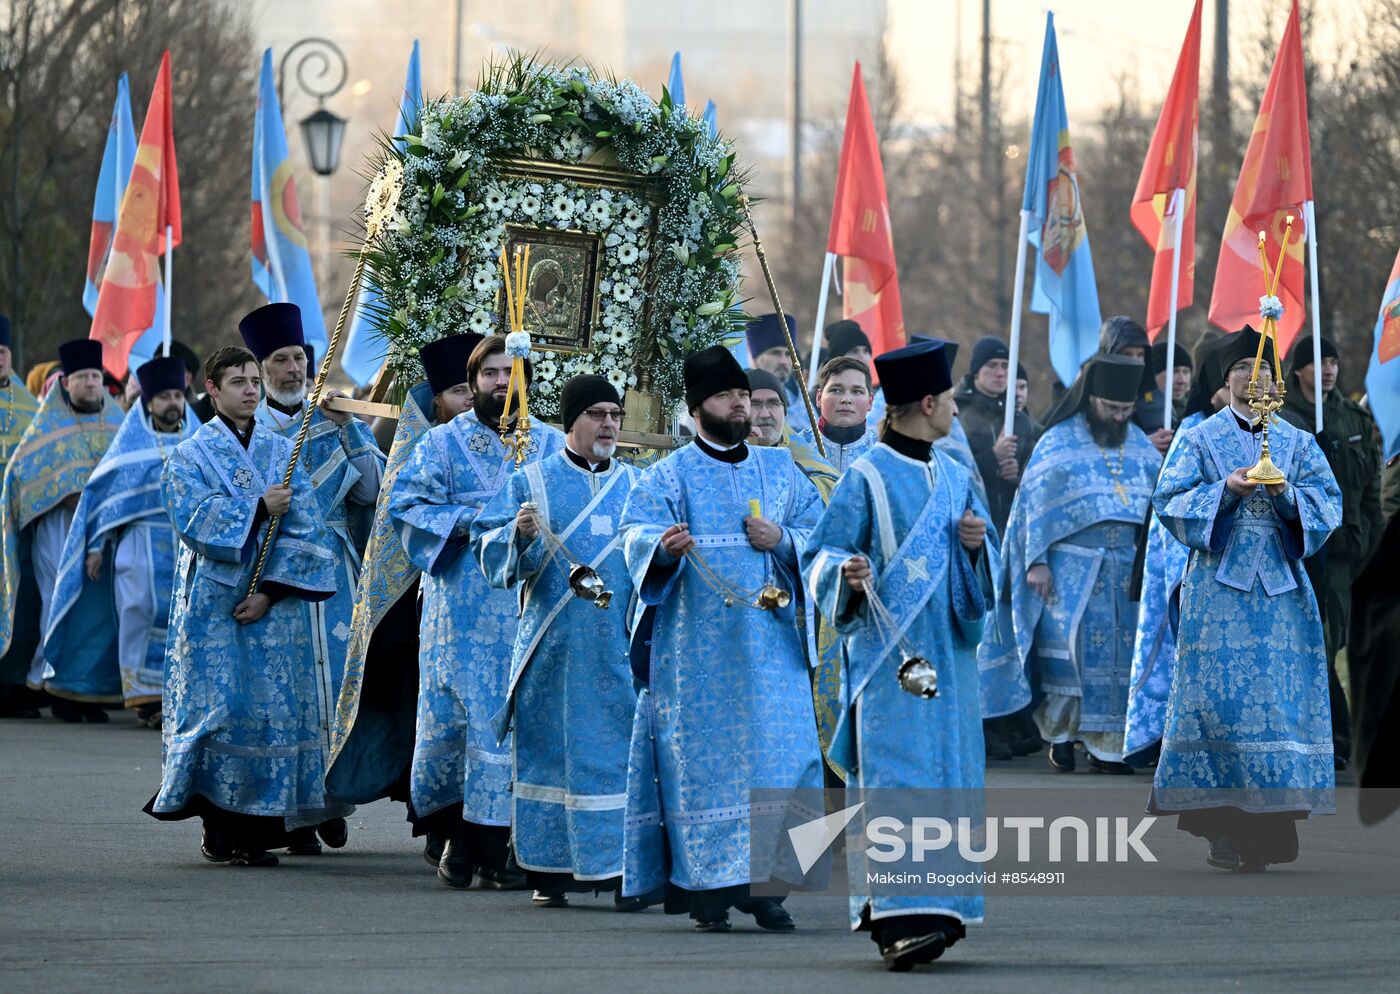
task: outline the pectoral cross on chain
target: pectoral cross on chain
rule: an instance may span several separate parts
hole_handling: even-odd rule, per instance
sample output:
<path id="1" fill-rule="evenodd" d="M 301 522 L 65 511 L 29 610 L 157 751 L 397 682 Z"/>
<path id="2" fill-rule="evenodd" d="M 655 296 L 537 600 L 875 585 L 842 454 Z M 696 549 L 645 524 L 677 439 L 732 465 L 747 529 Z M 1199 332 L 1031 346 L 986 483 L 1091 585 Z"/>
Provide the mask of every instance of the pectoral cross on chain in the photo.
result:
<path id="1" fill-rule="evenodd" d="M 1130 499 L 1121 481 L 1115 480 L 1113 485 L 1116 493 L 1125 507 L 1130 506 Z"/>

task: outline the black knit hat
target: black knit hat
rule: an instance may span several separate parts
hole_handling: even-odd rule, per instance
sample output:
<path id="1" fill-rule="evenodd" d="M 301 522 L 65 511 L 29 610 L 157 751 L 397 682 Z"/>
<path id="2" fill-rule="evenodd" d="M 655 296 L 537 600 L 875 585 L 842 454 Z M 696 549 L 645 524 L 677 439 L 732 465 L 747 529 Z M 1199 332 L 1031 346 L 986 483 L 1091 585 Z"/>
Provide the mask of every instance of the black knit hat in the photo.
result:
<path id="1" fill-rule="evenodd" d="M 1147 364 L 1149 374 L 1155 377 L 1166 370 L 1166 356 L 1167 346 L 1165 341 L 1153 345 L 1148 355 Z M 1194 370 L 1194 364 L 1190 353 L 1178 342 L 1175 347 L 1173 369 L 1177 367 L 1186 367 Z"/>
<path id="2" fill-rule="evenodd" d="M 746 372 L 750 393 L 760 390 L 771 390 L 777 394 L 786 411 L 788 404 L 788 397 L 782 384 L 773 373 L 761 369 L 751 369 Z"/>
<path id="3" fill-rule="evenodd" d="M 1284 371 L 1285 376 L 1290 376 L 1298 370 L 1313 364 L 1313 336 L 1310 334 L 1301 336 L 1295 340 L 1287 355 Z M 1340 359 L 1340 354 L 1335 344 L 1324 335 L 1320 342 L 1321 356 L 1325 358 Z"/>
<path id="4" fill-rule="evenodd" d="M 827 359 L 845 355 L 854 349 L 860 347 L 871 348 L 871 342 L 857 321 L 844 319 L 827 326 L 826 335 L 828 348 Z"/>
<path id="5" fill-rule="evenodd" d="M 684 363 L 685 401 L 688 409 L 693 410 L 714 394 L 733 389 L 749 391 L 749 382 L 743 369 L 727 348 L 716 345 L 689 356 Z"/>
<path id="6" fill-rule="evenodd" d="M 972 351 L 970 373 L 974 380 L 981 368 L 994 359 L 1000 359 L 1009 360 L 1009 349 L 1006 343 L 994 336 L 985 336 L 975 343 Z"/>
<path id="7" fill-rule="evenodd" d="M 582 413 L 594 404 L 602 402 L 621 405 L 622 401 L 613 385 L 604 377 L 596 374 L 580 374 L 572 377 L 565 384 L 561 392 L 560 406 L 563 430 L 567 432 Z"/>

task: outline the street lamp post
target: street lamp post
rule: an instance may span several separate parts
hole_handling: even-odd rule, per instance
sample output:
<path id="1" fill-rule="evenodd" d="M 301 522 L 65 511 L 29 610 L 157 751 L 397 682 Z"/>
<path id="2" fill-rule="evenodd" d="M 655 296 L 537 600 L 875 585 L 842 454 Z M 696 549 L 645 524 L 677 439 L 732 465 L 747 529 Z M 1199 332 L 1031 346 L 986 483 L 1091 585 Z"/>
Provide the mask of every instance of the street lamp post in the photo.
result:
<path id="1" fill-rule="evenodd" d="M 343 51 L 332 41 L 317 36 L 298 40 L 286 50 L 280 62 L 278 76 L 278 100 L 282 103 L 288 65 L 296 53 L 301 52 L 291 69 L 299 89 L 317 99 L 317 109 L 298 123 L 311 168 L 320 179 L 317 185 L 322 227 L 319 258 L 324 286 L 330 283 L 332 231 L 330 197 L 330 177 L 338 170 L 347 121 L 324 107 L 325 101 L 343 88 L 348 77 L 348 65 Z"/>

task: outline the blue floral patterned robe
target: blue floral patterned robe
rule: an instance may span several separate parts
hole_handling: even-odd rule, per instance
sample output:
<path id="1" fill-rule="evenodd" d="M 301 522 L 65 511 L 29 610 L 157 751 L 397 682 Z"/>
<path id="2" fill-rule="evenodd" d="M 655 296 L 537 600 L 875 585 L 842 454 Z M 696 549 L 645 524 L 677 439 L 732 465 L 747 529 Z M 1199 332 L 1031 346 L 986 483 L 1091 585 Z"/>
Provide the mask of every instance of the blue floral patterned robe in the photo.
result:
<path id="1" fill-rule="evenodd" d="M 1092 436 L 1083 411 L 1047 429 L 1033 451 L 1012 506 L 1003 543 L 995 627 L 978 649 L 987 718 L 1013 713 L 1032 700 L 1032 685 L 1042 697 L 1035 716 L 1043 736 L 1053 741 L 1081 741 L 1102 761 L 1120 761 L 1137 605 L 1130 600 L 1131 573 L 1139 535 L 1162 458 L 1140 429 L 1129 423 L 1121 454 L 1102 449 Z M 1040 562 L 1050 567 L 1053 586 L 1049 604 L 1029 586 L 1026 571 Z"/>
<path id="2" fill-rule="evenodd" d="M 1175 540 L 1153 510 L 1147 533 L 1141 598 L 1135 635 L 1128 702 L 1124 748 L 1124 759 L 1132 764 L 1150 753 L 1160 742 L 1176 659 L 1175 601 L 1187 566 L 1190 549 Z M 1181 421 L 1173 446 L 1180 444 L 1181 434 L 1205 420 L 1200 413 L 1193 413 Z"/>
<path id="3" fill-rule="evenodd" d="M 629 497 L 623 521 L 626 561 L 642 605 L 631 636 L 633 672 L 644 685 L 638 697 L 629 764 L 623 894 L 644 895 L 668 882 L 694 892 L 772 879 L 801 880 L 796 865 L 766 864 L 767 854 L 776 852 L 785 817 L 803 821 L 818 815 L 791 801 L 779 813 L 750 811 L 750 789 L 820 791 L 823 780 L 808 668 L 815 655 L 813 609 L 800 584 L 797 561 L 822 508 L 821 497 L 785 449 L 748 447 L 743 461 L 723 464 L 691 443 L 645 471 Z M 775 613 L 736 604 L 729 608 L 689 557 L 670 563 L 658 543 L 666 528 L 685 520 L 701 556 L 714 572 L 751 597 L 767 582 L 790 591 L 791 605 Z M 743 527 L 751 499 L 759 501 L 762 516 L 784 528 L 781 543 L 768 554 L 752 548 Z"/>
<path id="4" fill-rule="evenodd" d="M 561 452 L 516 472 L 472 524 L 472 548 L 492 588 L 515 589 L 523 610 L 513 652 L 505 706 L 496 718 L 496 733 L 504 739 L 513 725 L 512 840 L 517 863 L 527 870 L 569 874 L 580 880 L 603 880 L 621 876 L 628 753 L 636 699 L 628 659 L 627 616 L 634 595 L 621 544 L 622 509 L 639 472 L 613 459 L 606 472 L 590 473 Z M 540 535 L 527 544 L 514 525 L 516 515 L 524 501 L 536 502 L 540 518 L 575 558 L 594 569 L 614 596 L 608 609 L 574 596 L 567 579 L 572 565 Z"/>
<path id="5" fill-rule="evenodd" d="M 129 410 L 109 449 L 86 483 L 63 548 L 45 642 L 49 668 L 44 679 L 47 686 L 77 691 L 95 677 L 94 667 L 106 675 L 116 666 L 122 698 L 127 706 L 160 702 L 177 539 L 161 498 L 161 477 L 164 464 L 179 443 L 193 435 L 200 422 L 188 404 L 179 433 L 157 433 L 140 401 Z M 104 556 L 98 581 L 89 581 L 85 571 L 85 556 L 96 551 Z"/>
<path id="6" fill-rule="evenodd" d="M 354 416 L 342 427 L 317 410 L 312 413 L 310 429 L 300 458 L 311 480 L 327 536 L 337 557 L 335 594 L 327 601 L 305 603 L 313 629 L 326 641 L 333 662 L 334 684 L 337 695 L 342 681 L 362 554 L 351 534 L 351 507 L 372 508 L 376 504 L 385 460 L 368 425 Z M 302 414 L 290 416 L 269 407 L 265 399 L 254 413 L 258 423 L 294 441 L 301 424 Z"/>
<path id="7" fill-rule="evenodd" d="M 400 472 L 388 499 L 390 513 L 410 561 L 423 572 L 419 697 L 411 782 L 412 810 L 418 819 L 461 803 L 465 820 L 485 827 L 510 825 L 510 745 L 498 742 L 492 721 L 504 705 L 517 626 L 517 598 L 509 591 L 491 589 L 467 550 L 470 528 L 478 513 L 505 485 L 515 467 L 497 433 L 469 411 L 427 431 Z M 528 461 L 538 461 L 563 449 L 563 434 L 546 424 L 532 424 Z"/>
<path id="8" fill-rule="evenodd" d="M 117 402 L 104 393 L 102 411 L 89 414 L 74 411 L 60 382 L 54 382 L 7 463 L 0 492 L 0 556 L 3 560 L 0 582 L 0 654 L 6 654 L 17 634 L 31 655 L 26 682 L 34 689 L 41 689 L 46 660 L 39 646 L 45 632 L 64 539 L 73 513 L 62 503 L 67 496 L 80 494 L 90 475 L 103 457 L 121 425 L 124 414 Z M 106 703 L 121 702 L 121 679 L 111 659 L 79 641 L 69 667 L 70 683 L 50 690 L 70 699 Z M 20 614 L 25 589 L 37 593 L 37 601 Z M 89 603 L 101 605 L 100 595 Z"/>
<path id="9" fill-rule="evenodd" d="M 823 615 L 832 618 L 841 634 L 849 697 L 832 750 L 859 788 L 938 789 L 951 791 L 947 798 L 979 810 L 985 763 L 976 650 L 982 631 L 997 554 L 993 528 L 975 566 L 957 538 L 958 521 L 966 509 L 987 520 L 988 514 L 974 493 L 966 470 L 936 450 L 928 464 L 905 456 L 882 444 L 852 465 L 812 533 L 802 557 L 804 579 Z M 983 920 L 983 896 L 938 888 L 927 894 L 885 893 L 869 882 L 862 844 L 848 847 L 851 923 L 910 914 L 944 914 L 968 924 Z M 902 641 L 933 662 L 938 670 L 938 698 L 926 701 L 902 689 L 896 676 L 904 657 Z M 879 598 L 896 619 L 893 626 L 874 620 L 866 597 L 853 594 L 841 574 L 841 566 L 855 554 L 868 558 Z M 864 839 L 864 817 L 852 823 L 857 838 Z"/>
<path id="10" fill-rule="evenodd" d="M 181 816 L 200 797 L 229 812 L 284 818 L 288 829 L 316 824 L 349 810 L 328 800 L 324 790 L 331 713 L 335 703 L 330 661 L 324 643 L 311 631 L 302 599 L 328 598 L 336 588 L 336 558 L 328 545 L 307 473 L 298 465 L 292 481 L 293 498 L 268 555 L 262 581 L 291 589 L 256 622 L 240 625 L 231 614 L 248 593 L 267 522 L 257 523 L 258 503 L 266 488 L 283 480 L 293 443 L 257 425 L 246 450 L 217 416 L 179 445 L 167 463 L 162 482 L 163 504 L 181 538 L 169 629 L 163 712 L 163 771 L 161 787 L 149 810 L 157 816 Z"/>
<path id="11" fill-rule="evenodd" d="M 1192 551 L 1182 587 L 1177 659 L 1150 810 L 1163 813 L 1227 806 L 1250 812 L 1295 811 L 1328 815 L 1335 810 L 1335 777 L 1324 641 L 1318 606 L 1301 560 L 1316 553 L 1342 519 L 1341 493 L 1331 470 L 1312 436 L 1275 417 L 1269 435 L 1273 461 L 1288 479 L 1286 491 L 1270 498 L 1262 486 L 1243 500 L 1229 493 L 1223 480 L 1235 469 L 1255 464 L 1260 437 L 1240 429 L 1229 407 L 1185 434 L 1170 455 L 1152 499 L 1158 515 L 1173 536 Z"/>

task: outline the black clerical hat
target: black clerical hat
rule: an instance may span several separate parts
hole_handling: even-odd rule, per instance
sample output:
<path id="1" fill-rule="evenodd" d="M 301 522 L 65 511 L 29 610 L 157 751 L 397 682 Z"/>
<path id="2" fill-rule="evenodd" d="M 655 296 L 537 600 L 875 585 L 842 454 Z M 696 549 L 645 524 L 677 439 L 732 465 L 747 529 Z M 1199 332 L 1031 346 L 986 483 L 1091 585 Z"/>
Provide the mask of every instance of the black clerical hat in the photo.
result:
<path id="1" fill-rule="evenodd" d="M 919 402 L 926 396 L 938 396 L 952 388 L 951 366 L 946 348 L 942 343 L 921 342 L 888 352 L 874 358 L 886 402 L 890 406 Z"/>
<path id="2" fill-rule="evenodd" d="M 747 342 L 751 356 L 756 357 L 763 352 L 773 348 L 786 347 L 789 342 L 776 313 L 768 313 L 749 322 L 746 331 Z M 792 315 L 784 314 L 788 332 L 795 336 L 796 330 L 796 323 Z"/>
<path id="3" fill-rule="evenodd" d="M 685 397 L 687 408 L 693 410 L 714 394 L 733 389 L 749 391 L 749 383 L 744 370 L 725 346 L 716 345 L 694 354 L 685 360 L 684 367 Z"/>
<path id="4" fill-rule="evenodd" d="M 96 369 L 103 370 L 101 341 L 85 338 L 61 343 L 58 348 L 59 362 L 64 375 L 71 375 L 83 370 Z"/>
<path id="5" fill-rule="evenodd" d="M 239 330 L 246 345 L 260 363 L 274 352 L 284 347 L 305 345 L 300 310 L 297 305 L 289 303 L 270 303 L 250 312 L 240 321 Z"/>
<path id="6" fill-rule="evenodd" d="M 137 367 L 135 374 L 138 380 L 143 401 L 148 404 L 157 394 L 170 389 L 177 389 L 183 392 L 186 388 L 187 367 L 180 357 L 157 357 Z"/>
<path id="7" fill-rule="evenodd" d="M 465 332 L 444 337 L 427 344 L 420 349 L 419 358 L 424 369 L 427 381 L 433 394 L 437 395 L 452 387 L 470 381 L 467 366 L 472 352 L 483 339 L 483 335 L 471 332 Z"/>

